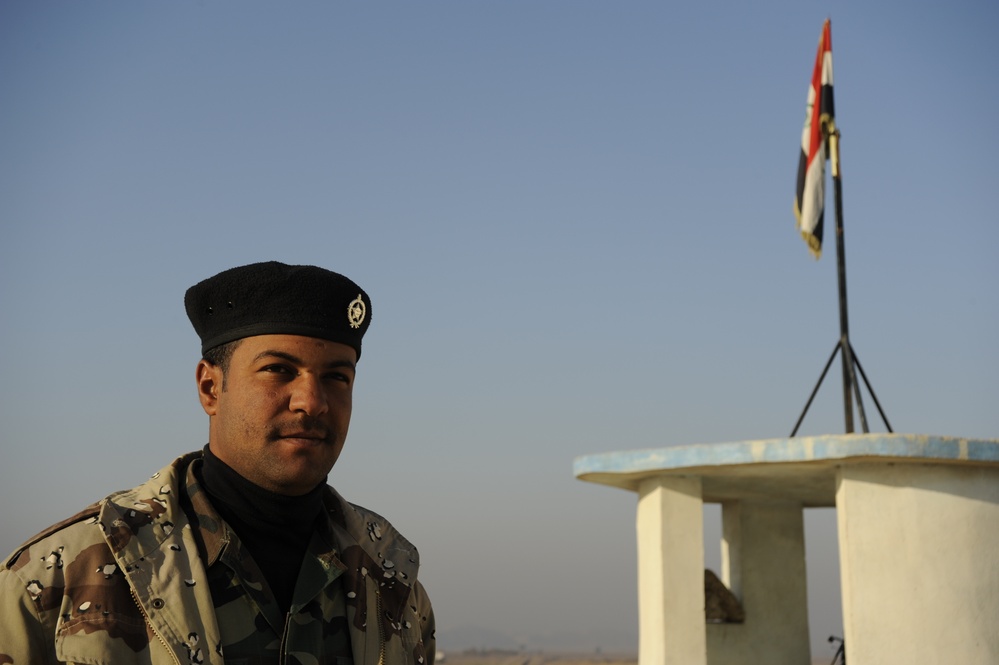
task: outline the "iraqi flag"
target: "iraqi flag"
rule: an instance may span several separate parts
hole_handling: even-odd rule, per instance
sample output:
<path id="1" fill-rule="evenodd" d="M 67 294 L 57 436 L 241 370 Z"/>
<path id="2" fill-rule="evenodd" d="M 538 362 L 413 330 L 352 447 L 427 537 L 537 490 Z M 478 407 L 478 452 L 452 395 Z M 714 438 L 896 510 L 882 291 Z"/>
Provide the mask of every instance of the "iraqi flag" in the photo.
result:
<path id="1" fill-rule="evenodd" d="M 808 92 L 807 109 L 802 138 L 794 210 L 797 220 L 797 226 L 812 253 L 816 258 L 820 257 L 823 234 L 825 167 L 827 156 L 827 135 L 835 131 L 833 93 L 833 78 L 830 22 L 827 18 L 823 26 L 811 82 Z"/>

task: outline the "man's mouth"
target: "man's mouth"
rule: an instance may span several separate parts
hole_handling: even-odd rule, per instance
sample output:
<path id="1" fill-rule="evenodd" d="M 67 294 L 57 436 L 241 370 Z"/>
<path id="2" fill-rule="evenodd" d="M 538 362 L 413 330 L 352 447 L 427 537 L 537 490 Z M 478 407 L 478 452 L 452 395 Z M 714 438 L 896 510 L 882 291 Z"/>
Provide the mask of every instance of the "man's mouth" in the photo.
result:
<path id="1" fill-rule="evenodd" d="M 297 441 L 303 443 L 330 443 L 333 439 L 331 430 L 326 424 L 312 418 L 303 418 L 293 422 L 289 422 L 281 424 L 276 424 L 272 430 L 272 440 L 286 440 L 290 442 Z"/>
<path id="2" fill-rule="evenodd" d="M 321 443 L 326 443 L 329 439 L 328 434 L 323 432 L 309 431 L 294 431 L 292 432 L 282 432 L 277 434 L 276 439 L 297 441 Z"/>

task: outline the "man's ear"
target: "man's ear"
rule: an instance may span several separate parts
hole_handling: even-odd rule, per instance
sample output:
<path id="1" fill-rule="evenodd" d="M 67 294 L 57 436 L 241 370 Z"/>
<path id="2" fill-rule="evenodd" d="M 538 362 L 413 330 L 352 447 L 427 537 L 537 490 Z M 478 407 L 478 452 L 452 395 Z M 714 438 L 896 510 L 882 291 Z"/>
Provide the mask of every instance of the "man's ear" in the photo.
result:
<path id="1" fill-rule="evenodd" d="M 219 395 L 222 391 L 223 379 L 223 373 L 221 367 L 212 364 L 202 358 L 196 368 L 196 381 L 199 399 L 204 411 L 210 416 L 216 415 Z"/>

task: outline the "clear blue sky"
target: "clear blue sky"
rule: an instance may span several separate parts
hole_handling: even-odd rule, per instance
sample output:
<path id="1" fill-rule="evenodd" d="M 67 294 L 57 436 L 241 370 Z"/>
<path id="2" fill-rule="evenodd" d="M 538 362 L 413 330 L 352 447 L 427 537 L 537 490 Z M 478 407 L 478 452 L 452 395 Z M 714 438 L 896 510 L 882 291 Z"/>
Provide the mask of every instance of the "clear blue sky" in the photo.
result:
<path id="1" fill-rule="evenodd" d="M 204 445 L 208 421 L 197 405 L 193 379 L 199 346 L 181 305 L 186 287 L 224 268 L 261 259 L 320 264 L 361 282 L 373 298 L 373 321 L 360 365 L 351 435 L 330 481 L 348 497 L 387 515 L 420 547 L 442 637 L 463 624 L 494 630 L 523 645 L 632 646 L 637 622 L 633 494 L 574 480 L 571 461 L 585 453 L 787 436 L 838 337 L 834 246 L 816 263 L 795 231 L 792 204 L 806 94 L 822 21 L 831 16 L 837 117 L 841 138 L 852 341 L 896 432 L 999 437 L 997 138 L 999 4 L 984 2 L 422 2 L 0 2 L 0 407 L 0 550 L 10 551 L 29 535 L 113 490 L 135 485 L 177 455 Z M 840 625 L 831 510 L 808 516 L 812 636 L 816 652 Z M 843 430 L 838 369 L 827 380 L 800 433 L 837 433 Z M 884 431 L 868 400 L 873 430 Z"/>

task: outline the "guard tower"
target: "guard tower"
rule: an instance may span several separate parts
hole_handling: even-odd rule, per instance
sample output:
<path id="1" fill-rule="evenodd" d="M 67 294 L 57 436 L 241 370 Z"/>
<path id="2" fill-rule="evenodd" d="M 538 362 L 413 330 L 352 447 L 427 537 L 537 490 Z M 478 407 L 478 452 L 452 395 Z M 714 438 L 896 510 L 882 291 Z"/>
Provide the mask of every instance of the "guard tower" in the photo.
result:
<path id="1" fill-rule="evenodd" d="M 905 665 L 916 662 L 982 664 L 999 662 L 999 441 L 890 433 L 809 437 L 684 446 L 583 456 L 574 461 L 575 477 L 637 492 L 639 665 L 726 665 L 731 664 L 806 665 L 810 663 L 803 521 L 804 507 L 836 507 L 847 662 L 856 664 Z M 744 607 L 744 623 L 706 624 L 702 507 L 705 501 L 722 505 L 722 579 Z"/>

